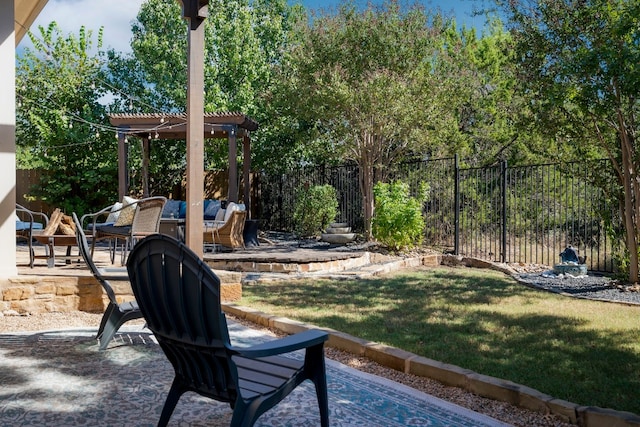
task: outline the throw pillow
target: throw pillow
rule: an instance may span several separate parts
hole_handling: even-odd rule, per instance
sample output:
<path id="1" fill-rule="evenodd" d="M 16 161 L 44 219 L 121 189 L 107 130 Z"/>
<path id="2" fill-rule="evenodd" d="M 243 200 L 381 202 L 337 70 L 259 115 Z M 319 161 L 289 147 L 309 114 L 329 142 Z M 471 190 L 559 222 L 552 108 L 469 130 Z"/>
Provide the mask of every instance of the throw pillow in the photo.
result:
<path id="1" fill-rule="evenodd" d="M 180 201 L 179 213 L 178 218 L 186 218 L 186 215 L 187 205 L 186 201 Z"/>
<path id="2" fill-rule="evenodd" d="M 225 221 L 226 223 L 233 213 L 235 211 L 239 210 L 239 206 L 235 203 L 233 202 L 229 202 L 227 206 L 226 211 L 224 217 L 224 223 Z"/>
<path id="3" fill-rule="evenodd" d="M 215 217 L 215 221 L 218 222 L 224 222 L 225 213 L 225 209 L 219 209 Z"/>
<path id="4" fill-rule="evenodd" d="M 123 207 L 114 225 L 115 226 L 128 226 L 132 224 L 135 213 L 138 200 L 124 195 L 123 200 Z"/>
<path id="5" fill-rule="evenodd" d="M 162 218 L 179 218 L 181 201 L 179 200 L 175 200 L 169 199 L 165 204 L 162 214 Z"/>
<path id="6" fill-rule="evenodd" d="M 205 220 L 211 220 L 215 219 L 217 214 L 221 207 L 221 202 L 217 200 L 210 200 L 206 205 L 203 215 Z"/>
<path id="7" fill-rule="evenodd" d="M 121 208 L 122 210 L 123 204 L 119 202 L 116 202 L 113 206 L 106 220 L 106 223 L 115 223 L 119 216 L 120 212 Z"/>

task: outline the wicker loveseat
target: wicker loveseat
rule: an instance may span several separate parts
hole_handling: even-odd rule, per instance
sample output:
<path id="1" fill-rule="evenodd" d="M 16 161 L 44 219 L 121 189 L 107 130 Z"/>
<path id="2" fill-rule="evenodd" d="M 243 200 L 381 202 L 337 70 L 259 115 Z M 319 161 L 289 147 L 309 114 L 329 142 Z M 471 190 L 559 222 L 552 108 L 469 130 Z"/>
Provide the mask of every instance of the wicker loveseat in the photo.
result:
<path id="1" fill-rule="evenodd" d="M 212 221 L 205 220 L 205 227 L 203 237 L 204 246 L 217 244 L 234 249 L 239 248 L 245 248 L 243 234 L 246 216 L 245 206 L 242 204 L 237 204 L 233 202 L 229 202 L 225 209 L 219 209 L 217 213 L 216 218 Z"/>

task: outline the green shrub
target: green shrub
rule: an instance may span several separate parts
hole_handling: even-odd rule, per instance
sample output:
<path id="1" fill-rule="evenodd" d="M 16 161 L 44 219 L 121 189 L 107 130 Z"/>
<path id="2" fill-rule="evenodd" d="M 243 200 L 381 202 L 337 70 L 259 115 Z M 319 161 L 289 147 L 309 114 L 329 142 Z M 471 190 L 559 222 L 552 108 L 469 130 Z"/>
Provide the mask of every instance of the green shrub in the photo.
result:
<path id="1" fill-rule="evenodd" d="M 372 222 L 372 232 L 375 239 L 392 250 L 408 250 L 420 245 L 422 241 L 425 222 L 422 213 L 422 206 L 426 198 L 426 185 L 421 185 L 419 198 L 410 196 L 408 184 L 398 181 L 390 184 L 379 182 L 374 187 L 374 214 Z"/>
<path id="2" fill-rule="evenodd" d="M 317 236 L 325 230 L 336 217 L 338 213 L 338 207 L 337 194 L 335 188 L 330 185 L 320 185 L 310 186 L 306 185 L 298 189 L 293 215 L 294 229 L 301 237 L 306 237 Z"/>

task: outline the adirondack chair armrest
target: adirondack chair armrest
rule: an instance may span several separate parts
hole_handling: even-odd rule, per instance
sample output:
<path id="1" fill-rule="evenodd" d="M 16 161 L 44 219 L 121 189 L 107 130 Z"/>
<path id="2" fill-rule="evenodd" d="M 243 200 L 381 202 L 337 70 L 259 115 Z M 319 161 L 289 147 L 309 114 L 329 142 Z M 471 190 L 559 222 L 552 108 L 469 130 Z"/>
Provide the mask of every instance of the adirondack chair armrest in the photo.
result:
<path id="1" fill-rule="evenodd" d="M 113 281 L 129 281 L 128 271 L 127 271 L 126 267 L 108 267 L 104 268 L 99 268 L 97 269 L 100 274 L 104 280 Z"/>
<path id="2" fill-rule="evenodd" d="M 238 352 L 240 356 L 251 358 L 265 357 L 288 353 L 299 350 L 323 344 L 328 338 L 328 333 L 320 330 L 308 330 L 303 332 L 265 343 L 260 344 L 247 348 L 240 348 L 234 347 L 234 350 Z"/>

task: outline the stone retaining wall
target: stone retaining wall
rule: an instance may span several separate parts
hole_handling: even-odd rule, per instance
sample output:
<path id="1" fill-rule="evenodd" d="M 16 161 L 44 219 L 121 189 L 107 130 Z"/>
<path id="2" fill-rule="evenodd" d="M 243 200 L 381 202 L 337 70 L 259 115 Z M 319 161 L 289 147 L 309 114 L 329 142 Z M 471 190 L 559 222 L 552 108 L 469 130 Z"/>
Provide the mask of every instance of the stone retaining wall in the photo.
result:
<path id="1" fill-rule="evenodd" d="M 237 271 L 241 272 L 272 273 L 292 274 L 299 273 L 315 273 L 320 272 L 329 273 L 361 268 L 376 262 L 374 261 L 371 253 L 366 252 L 361 256 L 332 260 L 313 261 L 297 260 L 289 260 L 285 261 L 276 259 L 260 261 L 252 260 L 247 260 L 240 258 L 236 260 L 226 260 L 205 259 L 208 266 L 215 270 Z"/>
<path id="2" fill-rule="evenodd" d="M 92 276 L 71 277 L 67 276 L 19 276 L 15 278 L 0 280 L 0 313 L 36 314 L 50 312 L 66 312 L 75 311 L 98 312 L 104 311 L 108 303 L 108 299 L 97 280 Z M 221 297 L 223 302 L 238 301 L 242 295 L 241 274 L 233 272 L 215 271 L 221 281 Z M 134 298 L 129 282 L 110 282 L 120 302 L 133 300 Z"/>

